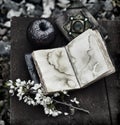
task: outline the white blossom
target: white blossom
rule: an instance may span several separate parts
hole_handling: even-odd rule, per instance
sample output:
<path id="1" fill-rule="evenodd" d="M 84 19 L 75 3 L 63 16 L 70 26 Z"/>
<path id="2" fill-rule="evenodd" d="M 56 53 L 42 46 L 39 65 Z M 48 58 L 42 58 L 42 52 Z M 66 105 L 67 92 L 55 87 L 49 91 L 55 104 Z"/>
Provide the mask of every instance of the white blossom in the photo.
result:
<path id="1" fill-rule="evenodd" d="M 11 81 L 10 79 L 7 83 L 7 86 L 9 86 L 13 85 L 12 79 Z"/>
<path id="2" fill-rule="evenodd" d="M 22 86 L 26 85 L 26 82 L 25 81 L 21 81 L 20 85 Z"/>
<path id="3" fill-rule="evenodd" d="M 28 101 L 28 97 L 26 96 L 23 97 L 24 102 L 27 102 Z"/>
<path id="4" fill-rule="evenodd" d="M 62 112 L 60 111 L 57 112 L 60 114 L 62 114 Z"/>
<path id="5" fill-rule="evenodd" d="M 66 95 L 67 93 L 67 91 L 63 90 L 62 93 Z"/>
<path id="6" fill-rule="evenodd" d="M 26 102 L 28 103 L 26 104 L 31 105 L 31 101 L 30 100 Z"/>
<path id="7" fill-rule="evenodd" d="M 31 104 L 34 106 L 37 104 L 32 100 L 31 99 Z"/>
<path id="8" fill-rule="evenodd" d="M 39 93 L 37 93 L 35 99 L 37 103 L 38 104 L 42 103 L 41 102 L 40 96 L 41 97 Z"/>
<path id="9" fill-rule="evenodd" d="M 70 96 L 66 90 L 63 90 L 62 93 L 67 96 Z"/>
<path id="10" fill-rule="evenodd" d="M 22 91 L 21 93 L 17 93 L 17 96 L 19 97 L 19 101 L 20 99 L 21 101 L 24 94 Z"/>
<path id="11" fill-rule="evenodd" d="M 21 81 L 19 78 L 17 79 L 16 80 L 17 83 L 21 83 Z"/>
<path id="12" fill-rule="evenodd" d="M 55 117 L 61 114 L 62 114 L 62 112 L 57 110 L 55 110 L 52 112 L 52 116 Z"/>
<path id="13" fill-rule="evenodd" d="M 49 114 L 49 109 L 48 108 L 44 108 L 44 110 L 45 114 Z"/>
<path id="14" fill-rule="evenodd" d="M 14 89 L 15 88 L 12 84 L 10 87 L 10 89 Z"/>
<path id="15" fill-rule="evenodd" d="M 64 113 L 65 116 L 69 115 L 69 113 L 65 112 Z"/>
<path id="16" fill-rule="evenodd" d="M 75 103 L 78 104 L 79 104 L 79 102 L 76 98 L 75 96 L 75 98 L 70 100 L 70 101 Z"/>
<path id="17" fill-rule="evenodd" d="M 21 85 L 21 80 L 19 79 L 17 79 L 15 83 L 17 87 L 20 87 Z"/>
<path id="18" fill-rule="evenodd" d="M 53 114 L 53 110 L 51 109 L 49 109 L 49 113 L 50 115 Z"/>
<path id="19" fill-rule="evenodd" d="M 59 115 L 60 114 L 56 111 L 55 110 L 52 114 L 53 117 L 55 117 Z"/>
<path id="20" fill-rule="evenodd" d="M 33 84 L 34 86 L 35 82 L 30 80 L 28 80 L 27 84 L 32 86 Z"/>
<path id="21" fill-rule="evenodd" d="M 46 97 L 44 100 L 44 103 L 47 104 L 51 104 L 52 102 L 51 98 L 50 97 Z"/>
<path id="22" fill-rule="evenodd" d="M 9 92 L 10 94 L 14 95 L 14 90 L 10 89 Z"/>
<path id="23" fill-rule="evenodd" d="M 11 80 L 7 81 L 10 83 L 13 83 L 13 81 Z"/>
<path id="24" fill-rule="evenodd" d="M 36 90 L 40 88 L 41 86 L 41 84 L 34 84 L 34 86 L 30 89 Z"/>
<path id="25" fill-rule="evenodd" d="M 17 79 L 15 83 L 13 81 L 9 80 L 7 84 L 9 87 L 10 88 L 9 93 L 11 93 L 13 96 L 15 92 L 16 92 L 19 99 L 19 100 L 23 100 L 26 104 L 35 106 L 36 105 L 42 105 L 44 109 L 45 114 L 50 115 L 54 117 L 58 116 L 58 115 L 62 114 L 62 112 L 56 109 L 54 103 L 54 102 L 58 102 L 54 100 L 54 97 L 56 97 L 60 96 L 60 93 L 56 92 L 53 96 L 50 96 L 52 97 L 44 95 L 44 91 L 41 85 L 41 83 L 37 84 L 39 83 L 34 83 L 34 81 L 27 80 L 29 81 L 25 82 L 27 81 L 22 81 L 19 79 Z M 79 100 L 78 102 L 76 98 L 72 99 L 70 101 L 75 103 L 78 104 L 79 104 Z M 62 91 L 64 95 L 70 96 L 67 93 L 67 91 Z M 64 115 L 68 115 L 70 113 L 64 112 Z M 28 95 L 28 92 L 30 92 L 30 95 Z M 33 94 L 35 96 L 30 96 Z"/>
<path id="26" fill-rule="evenodd" d="M 30 86 L 28 85 L 26 85 L 26 89 L 29 90 L 30 88 Z"/>
<path id="27" fill-rule="evenodd" d="M 47 107 L 44 107 L 44 111 L 46 115 L 47 114 L 51 115 L 53 112 L 53 110 Z"/>
<path id="28" fill-rule="evenodd" d="M 20 86 L 18 90 L 18 93 L 22 93 L 23 92 L 23 88 Z"/>
<path id="29" fill-rule="evenodd" d="M 54 97 L 56 97 L 60 96 L 60 93 L 56 92 L 55 94 L 54 92 Z"/>

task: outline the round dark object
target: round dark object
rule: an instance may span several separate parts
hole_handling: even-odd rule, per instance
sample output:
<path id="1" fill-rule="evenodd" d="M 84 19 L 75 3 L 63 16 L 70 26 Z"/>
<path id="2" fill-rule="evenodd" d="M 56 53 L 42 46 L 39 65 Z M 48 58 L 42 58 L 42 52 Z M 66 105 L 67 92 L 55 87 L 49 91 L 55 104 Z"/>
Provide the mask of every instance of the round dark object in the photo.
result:
<path id="1" fill-rule="evenodd" d="M 27 35 L 28 39 L 34 46 L 34 47 L 38 49 L 43 48 L 47 48 L 50 44 L 51 43 L 54 41 L 55 33 L 53 25 L 48 21 L 44 19 L 40 19 L 42 20 L 36 20 L 32 22 L 29 26 L 27 30 Z"/>
<path id="2" fill-rule="evenodd" d="M 84 26 L 83 25 L 80 21 L 76 21 L 75 23 L 74 21 L 73 28 L 75 31 L 76 32 L 81 32 L 79 31 L 83 30 Z"/>

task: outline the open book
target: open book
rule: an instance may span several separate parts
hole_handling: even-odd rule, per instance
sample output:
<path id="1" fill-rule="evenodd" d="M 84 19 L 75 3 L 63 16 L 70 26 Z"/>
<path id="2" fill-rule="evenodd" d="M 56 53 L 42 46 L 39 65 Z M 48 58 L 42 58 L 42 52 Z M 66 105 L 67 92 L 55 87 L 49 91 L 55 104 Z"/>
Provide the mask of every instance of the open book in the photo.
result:
<path id="1" fill-rule="evenodd" d="M 81 34 L 70 42 L 67 46 L 59 48 L 43 50 L 38 50 L 33 52 L 32 54 L 33 60 L 41 82 L 44 88 L 46 93 L 50 93 L 58 91 L 69 90 L 78 89 L 82 87 L 84 87 L 92 83 L 97 80 L 115 72 L 115 69 L 111 61 L 109 56 L 104 42 L 101 36 L 97 30 L 93 30 L 89 29 L 88 30 Z"/>

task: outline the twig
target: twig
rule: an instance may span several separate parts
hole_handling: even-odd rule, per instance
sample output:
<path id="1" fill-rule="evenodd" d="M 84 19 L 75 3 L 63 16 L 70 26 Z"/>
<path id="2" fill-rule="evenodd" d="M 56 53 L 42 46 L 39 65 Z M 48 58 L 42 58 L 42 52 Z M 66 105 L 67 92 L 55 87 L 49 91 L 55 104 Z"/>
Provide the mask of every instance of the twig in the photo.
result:
<path id="1" fill-rule="evenodd" d="M 66 103 L 53 99 L 53 101 L 55 101 L 57 103 L 68 106 L 72 108 L 76 109 L 80 111 L 82 111 L 89 114 L 90 112 L 88 110 L 74 106 L 71 104 Z"/>

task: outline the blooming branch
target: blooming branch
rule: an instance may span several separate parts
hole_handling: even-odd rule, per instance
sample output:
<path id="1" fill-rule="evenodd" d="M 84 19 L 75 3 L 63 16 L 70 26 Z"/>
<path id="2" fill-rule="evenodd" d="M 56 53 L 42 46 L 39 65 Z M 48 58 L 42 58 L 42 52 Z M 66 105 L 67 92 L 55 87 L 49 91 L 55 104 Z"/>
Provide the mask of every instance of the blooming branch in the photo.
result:
<path id="1" fill-rule="evenodd" d="M 42 87 L 40 83 L 38 84 L 39 83 L 34 83 L 34 81 L 30 81 L 30 80 L 26 82 L 27 81 L 22 81 L 19 79 L 18 79 L 14 82 L 10 80 L 7 82 L 7 86 L 10 88 L 9 93 L 11 93 L 12 97 L 16 92 L 17 94 L 17 95 L 19 99 L 19 100 L 23 100 L 26 104 L 36 106 L 36 105 L 40 105 L 43 106 L 45 114 L 50 115 L 54 117 L 59 116 L 57 115 L 63 114 L 63 112 L 60 111 L 56 109 L 55 104 L 58 103 L 56 104 L 61 104 L 77 110 L 82 111 L 89 114 L 89 111 L 82 108 L 77 107 L 72 105 L 72 104 L 56 100 L 55 98 L 61 95 L 61 94 L 57 92 L 56 94 L 55 92 L 53 96 L 49 96 L 45 95 Z M 72 103 L 79 104 L 79 101 L 75 98 L 70 100 Z M 66 96 L 69 96 L 66 91 L 61 92 Z M 65 111 L 64 114 L 64 115 L 68 115 L 67 111 L 66 113 Z"/>

